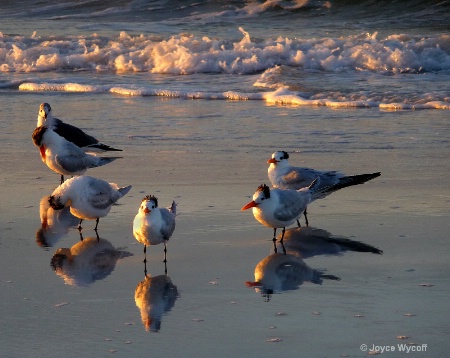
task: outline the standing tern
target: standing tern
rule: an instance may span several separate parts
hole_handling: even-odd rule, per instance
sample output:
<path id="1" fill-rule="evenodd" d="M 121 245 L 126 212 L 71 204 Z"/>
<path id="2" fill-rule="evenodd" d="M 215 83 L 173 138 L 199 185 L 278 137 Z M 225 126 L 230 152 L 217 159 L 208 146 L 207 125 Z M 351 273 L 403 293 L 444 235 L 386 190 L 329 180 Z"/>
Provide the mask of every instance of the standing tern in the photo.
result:
<path id="1" fill-rule="evenodd" d="M 156 245 L 164 242 L 164 262 L 167 262 L 167 242 L 172 235 L 175 229 L 176 205 L 174 200 L 170 208 L 158 208 L 158 199 L 152 195 L 147 195 L 142 200 L 138 212 L 133 221 L 133 233 L 137 241 L 144 244 L 144 254 L 146 254 L 146 245 Z M 144 262 L 146 262 L 146 258 L 144 258 Z"/>
<path id="2" fill-rule="evenodd" d="M 42 161 L 52 170 L 61 174 L 61 184 L 64 180 L 64 175 L 81 175 L 85 173 L 88 168 L 93 168 L 107 164 L 121 157 L 98 157 L 93 154 L 86 153 L 80 148 L 59 135 L 51 129 L 45 126 L 40 126 L 35 129 L 32 135 L 32 139 L 35 145 L 39 148 Z"/>
<path id="3" fill-rule="evenodd" d="M 70 205 L 70 212 L 75 216 L 80 219 L 78 230 L 82 230 L 81 224 L 84 219 L 89 220 L 96 220 L 96 225 L 94 230 L 97 230 L 99 218 L 104 217 L 108 214 L 111 208 L 118 200 L 129 192 L 132 186 L 130 185 L 119 188 L 117 184 L 113 183 L 109 183 L 100 179 L 88 176 L 78 176 L 67 180 L 62 184 L 57 187 L 49 198 L 49 202 L 51 207 L 56 210 L 60 210 Z"/>
<path id="4" fill-rule="evenodd" d="M 337 171 L 323 171 L 307 168 L 290 166 L 288 161 L 289 155 L 286 151 L 277 151 L 272 154 L 272 158 L 267 161 L 269 163 L 268 176 L 273 188 L 298 190 L 309 185 L 315 178 L 320 178 L 319 188 L 335 186 L 336 190 L 355 185 L 362 184 L 381 175 L 380 172 L 350 176 L 346 176 L 342 173 Z M 305 216 L 306 224 L 308 225 L 307 213 L 305 212 Z"/>
<path id="5" fill-rule="evenodd" d="M 265 226 L 270 227 L 274 229 L 273 243 L 275 253 L 277 252 L 276 243 L 276 232 L 277 228 L 282 228 L 282 233 L 280 241 L 284 252 L 286 252 L 283 244 L 283 240 L 286 226 L 293 224 L 305 211 L 309 203 L 315 200 L 323 197 L 338 189 L 334 187 L 320 187 L 320 179 L 317 178 L 307 187 L 297 190 L 270 189 L 267 185 L 263 184 L 259 186 L 253 196 L 253 200 L 240 209 L 245 210 L 252 208 L 255 219 Z"/>
<path id="6" fill-rule="evenodd" d="M 120 151 L 122 151 L 121 149 L 117 149 L 99 142 L 99 140 L 94 137 L 87 134 L 82 130 L 72 125 L 68 124 L 53 116 L 51 106 L 47 103 L 42 103 L 39 110 L 37 122 L 37 127 L 44 125 L 52 129 L 61 136 L 86 151 L 91 152 Z"/>

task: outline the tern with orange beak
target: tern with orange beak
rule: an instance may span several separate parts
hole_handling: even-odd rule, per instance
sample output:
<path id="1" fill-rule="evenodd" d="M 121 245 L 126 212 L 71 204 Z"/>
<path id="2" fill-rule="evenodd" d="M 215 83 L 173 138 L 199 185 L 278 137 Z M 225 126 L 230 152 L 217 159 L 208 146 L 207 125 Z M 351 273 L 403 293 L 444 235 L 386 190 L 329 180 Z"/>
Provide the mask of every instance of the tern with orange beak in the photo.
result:
<path id="1" fill-rule="evenodd" d="M 147 195 L 142 200 L 138 212 L 133 221 L 133 233 L 137 241 L 144 244 L 144 254 L 146 254 L 146 247 L 149 245 L 156 245 L 164 242 L 164 262 L 167 262 L 167 242 L 173 234 L 175 228 L 176 204 L 174 200 L 170 208 L 158 208 L 158 199 L 152 195 Z M 144 262 L 146 262 L 146 258 L 144 258 Z"/>
<path id="2" fill-rule="evenodd" d="M 273 153 L 271 158 L 266 162 L 269 163 L 268 176 L 273 188 L 298 190 L 309 185 L 314 179 L 319 178 L 320 182 L 318 185 L 318 189 L 326 187 L 335 187 L 335 191 L 347 187 L 362 184 L 381 175 L 380 172 L 348 176 L 338 171 L 322 171 L 309 168 L 291 166 L 288 161 L 289 157 L 288 153 L 284 151 L 278 151 Z M 306 212 L 304 214 L 307 227 L 308 225 L 308 220 Z M 300 226 L 299 221 L 297 226 Z"/>
<path id="3" fill-rule="evenodd" d="M 270 227 L 274 229 L 273 243 L 275 252 L 277 252 L 276 243 L 276 232 L 277 228 L 282 228 L 282 235 L 280 241 L 284 252 L 286 252 L 283 243 L 284 234 L 286 226 L 293 224 L 302 214 L 307 208 L 308 204 L 317 199 L 323 197 L 336 190 L 332 187 L 318 188 L 320 183 L 320 179 L 315 179 L 309 186 L 298 190 L 271 189 L 265 184 L 260 185 L 253 196 L 253 200 L 244 206 L 241 210 L 246 210 L 252 208 L 255 219 L 265 226 Z"/>

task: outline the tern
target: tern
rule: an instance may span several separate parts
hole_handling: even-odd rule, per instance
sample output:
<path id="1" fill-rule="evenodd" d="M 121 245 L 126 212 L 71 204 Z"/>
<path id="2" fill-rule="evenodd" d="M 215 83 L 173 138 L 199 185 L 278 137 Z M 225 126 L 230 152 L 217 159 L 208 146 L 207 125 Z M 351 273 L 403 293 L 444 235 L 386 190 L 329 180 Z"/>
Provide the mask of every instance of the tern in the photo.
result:
<path id="1" fill-rule="evenodd" d="M 273 188 L 298 190 L 309 185 L 315 178 L 320 178 L 319 188 L 324 187 L 338 186 L 339 189 L 355 185 L 362 184 L 381 175 L 381 173 L 377 172 L 369 174 L 363 174 L 350 176 L 346 176 L 342 173 L 338 171 L 322 171 L 309 168 L 306 168 L 290 166 L 288 161 L 289 155 L 286 151 L 277 151 L 272 154 L 272 158 L 267 161 L 269 163 L 268 176 Z M 305 212 L 305 219 L 308 225 L 307 217 Z"/>
<path id="2" fill-rule="evenodd" d="M 90 152 L 120 151 L 122 151 L 121 149 L 117 149 L 102 143 L 94 137 L 87 134 L 79 128 L 69 124 L 65 123 L 61 120 L 53 116 L 51 106 L 47 103 L 42 103 L 39 110 L 37 122 L 37 127 L 44 125 L 53 130 L 68 141 L 73 143 L 84 150 Z"/>
<path id="3" fill-rule="evenodd" d="M 132 186 L 120 187 L 114 183 L 109 183 L 101 179 L 88 176 L 78 176 L 67 180 L 62 184 L 57 187 L 49 198 L 50 206 L 55 210 L 60 210 L 68 206 L 70 207 L 70 212 L 75 216 L 80 219 L 78 230 L 82 230 L 81 224 L 83 220 L 96 220 L 95 231 L 98 229 L 99 218 L 104 217 L 108 214 L 112 206 L 116 202 L 130 191 Z"/>
<path id="4" fill-rule="evenodd" d="M 133 221 L 133 233 L 137 241 L 144 244 L 144 254 L 146 254 L 146 247 L 149 245 L 156 245 L 164 242 L 164 262 L 167 262 L 167 242 L 172 235 L 175 229 L 176 208 L 177 204 L 173 200 L 171 207 L 167 208 L 158 208 L 158 199 L 152 195 L 147 195 L 142 200 L 138 212 Z M 143 262 L 147 262 L 145 258 Z"/>
<path id="5" fill-rule="evenodd" d="M 102 166 L 122 157 L 98 157 L 93 154 L 87 153 L 73 143 L 68 141 L 46 126 L 40 126 L 35 129 L 32 135 L 32 139 L 35 145 L 39 148 L 42 161 L 52 170 L 61 175 L 61 184 L 64 180 L 64 175 L 81 175 L 85 173 L 88 168 L 92 168 Z"/>
<path id="6" fill-rule="evenodd" d="M 273 240 L 275 253 L 277 252 L 276 243 L 276 232 L 277 228 L 282 228 L 282 235 L 280 241 L 284 252 L 286 252 L 283 243 L 284 234 L 286 226 L 293 224 L 306 210 L 308 204 L 317 199 L 322 198 L 340 188 L 336 186 L 328 187 L 320 187 L 320 179 L 317 178 L 307 187 L 297 190 L 270 189 L 267 185 L 263 184 L 259 186 L 253 196 L 253 200 L 240 209 L 245 210 L 252 208 L 255 219 L 265 226 L 270 227 L 274 229 L 274 235 Z"/>

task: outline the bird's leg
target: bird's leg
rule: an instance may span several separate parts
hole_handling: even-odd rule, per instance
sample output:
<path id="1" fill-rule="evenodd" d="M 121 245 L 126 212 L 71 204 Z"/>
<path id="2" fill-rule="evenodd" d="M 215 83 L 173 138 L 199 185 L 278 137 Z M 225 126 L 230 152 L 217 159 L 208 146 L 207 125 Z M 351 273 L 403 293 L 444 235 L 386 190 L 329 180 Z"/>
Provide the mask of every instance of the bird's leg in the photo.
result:
<path id="1" fill-rule="evenodd" d="M 163 260 L 164 264 L 165 270 L 165 275 L 167 275 L 167 248 L 166 241 L 164 241 L 164 262 Z"/>
<path id="2" fill-rule="evenodd" d="M 164 261 L 162 262 L 167 263 L 167 246 L 165 241 L 164 244 Z"/>
<path id="3" fill-rule="evenodd" d="M 145 277 L 147 277 L 147 273 L 146 260 L 144 260 L 144 271 Z"/>
<path id="4" fill-rule="evenodd" d="M 300 221 L 301 220 L 297 219 L 297 223 L 299 228 L 301 227 Z"/>
<path id="5" fill-rule="evenodd" d="M 64 175 L 61 175 L 60 182 L 60 184 L 63 184 L 64 182 Z"/>
<path id="6" fill-rule="evenodd" d="M 285 227 L 283 227 L 282 234 L 280 241 L 283 251 L 284 255 L 286 255 L 286 250 L 283 242 L 285 231 Z"/>
<path id="7" fill-rule="evenodd" d="M 305 208 L 304 213 L 304 215 L 306 223 L 306 226 L 309 226 L 307 215 L 307 211 Z"/>
<path id="8" fill-rule="evenodd" d="M 274 233 L 273 242 L 274 248 L 274 252 L 277 253 L 276 240 L 276 230 L 278 229 L 274 228 Z"/>
<path id="9" fill-rule="evenodd" d="M 96 225 L 94 229 L 96 231 L 97 233 L 97 231 L 99 220 L 98 216 L 96 220 Z"/>
<path id="10" fill-rule="evenodd" d="M 95 230 L 96 235 L 97 239 L 97 242 L 101 241 L 100 240 L 100 238 L 97 230 Z"/>
<path id="11" fill-rule="evenodd" d="M 147 260 L 146 257 L 146 246 L 144 243 L 144 261 L 143 261 L 146 265 Z"/>
<path id="12" fill-rule="evenodd" d="M 80 240 L 81 241 L 83 241 L 84 240 L 81 230 L 79 230 Z"/>
<path id="13" fill-rule="evenodd" d="M 81 224 L 83 220 L 84 219 L 80 219 L 80 221 L 78 227 L 79 232 L 81 233 L 82 228 Z"/>

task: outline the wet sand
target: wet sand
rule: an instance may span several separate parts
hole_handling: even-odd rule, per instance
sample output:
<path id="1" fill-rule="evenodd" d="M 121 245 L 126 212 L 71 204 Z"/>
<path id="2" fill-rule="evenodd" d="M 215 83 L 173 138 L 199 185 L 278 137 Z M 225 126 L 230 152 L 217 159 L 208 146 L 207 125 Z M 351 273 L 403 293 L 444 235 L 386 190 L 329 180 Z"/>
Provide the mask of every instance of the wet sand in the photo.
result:
<path id="1" fill-rule="evenodd" d="M 369 351 L 361 351 L 361 345 L 397 348 L 389 356 L 401 356 L 399 343 L 421 348 L 426 344 L 426 352 L 415 352 L 414 356 L 445 357 L 448 352 L 449 239 L 449 170 L 447 113 L 434 111 L 387 113 L 376 111 L 261 107 L 260 103 L 209 102 L 136 98 L 104 98 L 91 113 L 89 96 L 59 96 L 43 99 L 37 94 L 23 96 L 23 106 L 9 105 L 6 96 L 2 100 L 1 207 L 2 219 L 0 243 L 2 298 L 2 357 L 51 356 L 55 357 L 155 355 L 208 357 L 253 356 L 366 357 Z M 132 184 L 134 189 L 99 223 L 99 236 L 116 248 L 133 254 L 119 259 L 109 274 L 83 286 L 69 285 L 49 267 L 56 249 L 71 247 L 79 242 L 79 232 L 73 227 L 53 247 L 44 249 L 36 244 L 35 233 L 40 226 L 39 205 L 42 196 L 50 194 L 58 183 L 58 176 L 45 167 L 31 141 L 39 103 L 48 100 L 63 120 L 63 113 L 77 113 L 70 118 L 81 118 L 77 124 L 108 143 L 124 149 L 123 159 L 87 173 L 121 185 Z M 384 254 L 348 252 L 338 256 L 320 255 L 303 260 L 310 267 L 340 277 L 340 281 L 325 280 L 321 285 L 305 282 L 296 290 L 274 293 L 268 301 L 244 282 L 254 280 L 253 272 L 258 262 L 272 253 L 272 230 L 257 223 L 250 212 L 239 211 L 260 184 L 268 181 L 266 160 L 278 149 L 303 151 L 291 156 L 291 163 L 323 169 L 340 169 L 348 174 L 381 171 L 381 177 L 359 187 L 345 189 L 310 205 L 309 212 L 310 226 L 378 247 Z M 174 198 L 178 203 L 177 227 L 168 245 L 167 272 L 179 295 L 162 316 L 159 333 L 145 330 L 135 299 L 135 289 L 144 278 L 143 248 L 132 236 L 131 224 L 142 197 L 147 194 L 157 195 L 161 206 L 168 206 Z M 164 275 L 163 245 L 147 249 L 147 271 L 153 277 Z M 95 222 L 84 222 L 84 238 L 93 237 Z M 100 123 L 103 118 L 111 118 L 108 123 Z M 119 124 L 123 118 L 130 127 Z M 172 114 L 171 121 L 163 117 Z"/>

